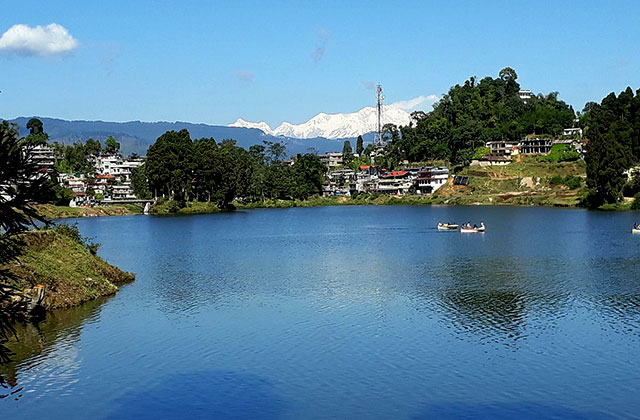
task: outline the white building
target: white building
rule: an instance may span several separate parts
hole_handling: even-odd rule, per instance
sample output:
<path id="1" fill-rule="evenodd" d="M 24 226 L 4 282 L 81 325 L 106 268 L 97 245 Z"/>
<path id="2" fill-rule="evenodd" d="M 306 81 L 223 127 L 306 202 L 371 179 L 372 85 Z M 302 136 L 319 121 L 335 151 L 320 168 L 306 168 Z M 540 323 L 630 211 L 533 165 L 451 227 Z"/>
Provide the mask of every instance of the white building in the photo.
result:
<path id="1" fill-rule="evenodd" d="M 417 188 L 417 192 L 421 194 L 432 194 L 445 184 L 447 183 L 449 176 L 449 169 L 446 167 L 426 167 L 418 172 Z"/>
<path id="2" fill-rule="evenodd" d="M 521 100 L 525 101 L 532 98 L 533 95 L 531 90 L 519 90 L 518 94 Z"/>
<path id="3" fill-rule="evenodd" d="M 565 136 L 577 136 L 578 138 L 582 138 L 582 136 L 583 132 L 581 128 L 574 127 L 572 128 L 565 128 L 563 131 L 562 135 Z"/>
<path id="4" fill-rule="evenodd" d="M 330 169 L 337 167 L 344 164 L 343 157 L 341 152 L 329 152 L 318 156 L 321 163 L 322 163 Z"/>
<path id="5" fill-rule="evenodd" d="M 40 167 L 53 167 L 55 164 L 55 149 L 46 145 L 38 145 L 23 149 L 28 155 L 29 160 L 36 163 Z"/>
<path id="6" fill-rule="evenodd" d="M 121 156 L 117 155 L 101 155 L 96 158 L 96 168 L 97 172 L 104 175 L 108 174 L 115 175 L 114 172 L 116 166 L 122 164 L 123 160 Z"/>

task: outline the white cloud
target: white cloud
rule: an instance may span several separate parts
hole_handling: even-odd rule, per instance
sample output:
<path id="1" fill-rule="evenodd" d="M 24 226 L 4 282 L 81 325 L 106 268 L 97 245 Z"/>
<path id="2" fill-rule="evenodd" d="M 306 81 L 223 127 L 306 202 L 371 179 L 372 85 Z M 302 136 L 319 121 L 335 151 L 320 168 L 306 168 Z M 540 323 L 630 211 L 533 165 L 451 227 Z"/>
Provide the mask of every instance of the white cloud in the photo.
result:
<path id="1" fill-rule="evenodd" d="M 245 82 L 250 82 L 254 81 L 255 77 L 254 73 L 249 70 L 240 69 L 235 71 L 235 75 L 238 80 Z"/>
<path id="2" fill-rule="evenodd" d="M 374 81 L 368 80 L 361 82 L 363 87 L 368 90 L 374 90 L 376 86 Z"/>
<path id="3" fill-rule="evenodd" d="M 419 96 L 415 98 L 403 101 L 399 101 L 392 104 L 390 106 L 409 112 L 412 112 L 418 110 L 429 112 L 432 110 L 432 106 L 440 99 L 437 96 L 432 94 L 432 95 L 423 96 Z"/>
<path id="4" fill-rule="evenodd" d="M 0 38 L 0 52 L 5 52 L 26 55 L 30 55 L 47 56 L 68 53 L 74 50 L 78 45 L 78 41 L 70 34 L 66 28 L 56 23 L 52 23 L 46 26 L 39 26 L 32 27 L 22 24 L 16 24 L 4 32 Z"/>
<path id="5" fill-rule="evenodd" d="M 310 55 L 311 59 L 316 63 L 322 60 L 326 52 L 327 41 L 329 37 L 329 34 L 327 30 L 321 26 L 316 26 L 316 33 L 319 39 L 319 43 L 315 49 Z"/>

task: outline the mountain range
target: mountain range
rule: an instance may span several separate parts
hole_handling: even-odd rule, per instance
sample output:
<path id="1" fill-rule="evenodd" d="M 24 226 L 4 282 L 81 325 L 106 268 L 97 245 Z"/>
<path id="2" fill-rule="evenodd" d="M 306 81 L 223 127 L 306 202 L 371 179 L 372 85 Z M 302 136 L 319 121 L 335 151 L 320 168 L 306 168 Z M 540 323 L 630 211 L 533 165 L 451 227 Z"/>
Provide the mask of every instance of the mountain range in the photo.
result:
<path id="1" fill-rule="evenodd" d="M 357 136 L 335 139 L 320 137 L 312 137 L 298 138 L 293 136 L 266 134 L 261 128 L 233 127 L 183 122 L 143 122 L 139 121 L 123 122 L 88 121 L 73 121 L 43 117 L 38 117 L 42 122 L 51 142 L 59 142 L 65 144 L 71 144 L 75 142 L 85 142 L 89 137 L 103 141 L 111 135 L 121 143 L 121 149 L 124 154 L 136 153 L 144 156 L 149 146 L 155 142 L 157 138 L 167 131 L 187 129 L 190 133 L 192 139 L 207 137 L 212 137 L 219 141 L 226 139 L 235 139 L 238 145 L 245 148 L 255 144 L 261 144 L 265 141 L 282 142 L 286 145 L 288 155 L 300 153 L 305 153 L 312 149 L 319 153 L 342 150 L 344 140 L 350 140 L 354 149 Z M 20 136 L 28 135 L 26 124 L 31 117 L 20 117 L 9 121 L 18 124 Z M 363 136 L 365 143 L 370 143 L 373 139 L 373 133 L 368 133 Z"/>
<path id="2" fill-rule="evenodd" d="M 377 130 L 377 113 L 375 107 L 365 107 L 358 111 L 351 113 L 338 113 L 334 114 L 320 113 L 303 123 L 299 124 L 292 124 L 285 121 L 273 130 L 266 122 L 249 122 L 240 118 L 227 127 L 251 128 L 260 130 L 268 135 L 304 139 L 318 138 L 337 139 L 354 138 Z M 397 125 L 407 125 L 410 121 L 410 114 L 406 111 L 394 106 L 383 106 L 383 123 L 391 123 Z"/>

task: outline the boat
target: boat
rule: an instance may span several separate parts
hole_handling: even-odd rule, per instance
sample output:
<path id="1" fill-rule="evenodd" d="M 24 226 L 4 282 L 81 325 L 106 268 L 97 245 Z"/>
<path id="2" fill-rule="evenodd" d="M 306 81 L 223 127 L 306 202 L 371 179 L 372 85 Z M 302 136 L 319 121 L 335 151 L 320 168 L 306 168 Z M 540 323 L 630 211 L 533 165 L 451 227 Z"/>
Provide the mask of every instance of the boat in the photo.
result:
<path id="1" fill-rule="evenodd" d="M 640 228 L 633 228 L 632 231 L 633 234 L 640 234 Z"/>
<path id="2" fill-rule="evenodd" d="M 480 223 L 482 224 L 478 227 L 466 227 L 464 226 L 460 228 L 461 233 L 481 233 L 485 232 L 486 228 L 483 222 Z"/>
<path id="3" fill-rule="evenodd" d="M 437 228 L 438 226 L 438 230 L 454 230 L 458 229 L 459 225 L 454 223 L 441 223 L 439 222 Z"/>

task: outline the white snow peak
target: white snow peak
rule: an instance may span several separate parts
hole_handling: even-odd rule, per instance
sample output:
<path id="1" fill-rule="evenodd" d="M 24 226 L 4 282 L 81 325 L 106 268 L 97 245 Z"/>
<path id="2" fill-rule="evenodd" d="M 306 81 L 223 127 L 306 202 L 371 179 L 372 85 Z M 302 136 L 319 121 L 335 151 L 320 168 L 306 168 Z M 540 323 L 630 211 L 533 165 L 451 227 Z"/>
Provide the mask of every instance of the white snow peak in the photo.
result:
<path id="1" fill-rule="evenodd" d="M 377 115 L 375 107 L 366 107 L 356 112 L 331 114 L 319 113 L 303 124 L 292 124 L 286 121 L 273 130 L 266 122 L 248 122 L 240 118 L 228 127 L 257 128 L 270 135 L 304 139 L 309 138 L 321 137 L 331 139 L 356 137 L 377 130 Z M 410 121 L 410 113 L 393 105 L 384 105 L 382 116 L 382 124 L 408 125 Z"/>

